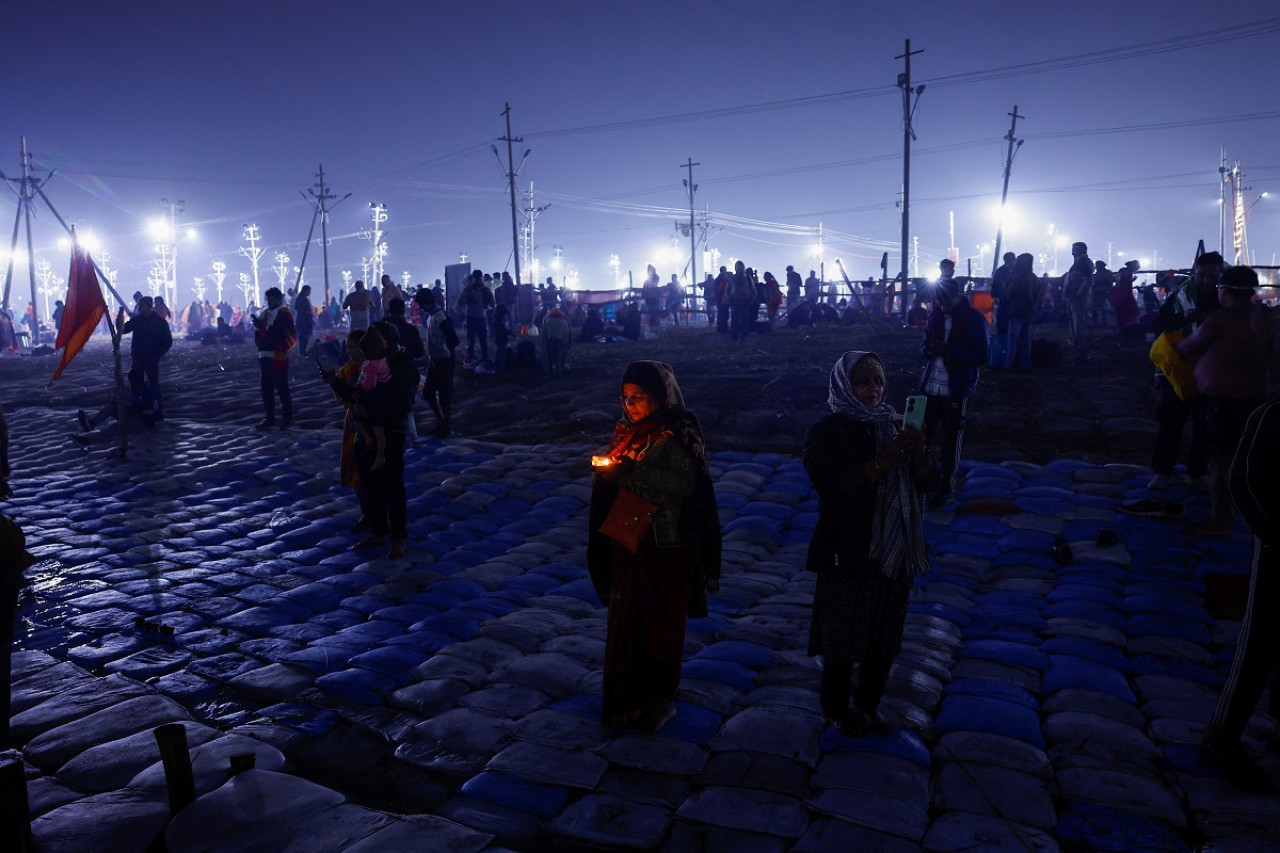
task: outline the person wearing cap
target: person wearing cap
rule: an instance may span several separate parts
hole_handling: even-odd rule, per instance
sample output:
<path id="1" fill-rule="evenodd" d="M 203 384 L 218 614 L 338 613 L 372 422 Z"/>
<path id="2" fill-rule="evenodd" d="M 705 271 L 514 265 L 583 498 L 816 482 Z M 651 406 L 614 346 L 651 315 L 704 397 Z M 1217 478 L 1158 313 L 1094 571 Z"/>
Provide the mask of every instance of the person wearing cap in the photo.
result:
<path id="1" fill-rule="evenodd" d="M 936 507 L 944 505 L 954 490 L 956 469 L 960 458 L 965 427 L 968 401 L 975 393 L 979 376 L 979 366 L 988 363 L 988 325 L 982 314 L 972 308 L 953 277 L 955 263 L 945 258 L 940 264 L 941 276 L 935 288 L 935 305 L 929 317 L 920 352 L 928 361 L 920 388 L 927 399 L 924 426 L 925 441 L 932 444 L 935 437 L 940 437 L 942 478 L 937 490 L 928 498 L 929 506 Z"/>
<path id="2" fill-rule="evenodd" d="M 291 353 L 298 340 L 292 312 L 283 305 L 283 294 L 279 288 L 271 287 L 264 293 L 267 309 L 253 318 L 261 379 L 261 391 L 265 418 L 257 424 L 259 429 L 270 429 L 276 425 L 274 398 L 279 395 L 282 413 L 281 428 L 288 429 L 292 422 L 292 403 L 288 380 L 288 366 Z"/>
<path id="3" fill-rule="evenodd" d="M 1259 283 L 1256 272 L 1246 265 L 1225 270 L 1217 287 L 1221 308 L 1211 313 L 1193 334 L 1176 345 L 1177 352 L 1186 360 L 1194 360 L 1196 388 L 1203 398 L 1202 411 L 1209 449 L 1211 517 L 1209 524 L 1195 531 L 1205 535 L 1229 536 L 1233 514 L 1227 472 L 1249 414 L 1266 400 L 1269 393 L 1268 367 L 1272 351 L 1272 322 L 1267 308 L 1252 301 Z"/>
<path id="4" fill-rule="evenodd" d="M 1088 361 L 1087 336 L 1087 316 L 1095 269 L 1094 264 L 1088 256 L 1087 244 L 1075 241 L 1072 245 L 1073 264 L 1062 278 L 1062 292 L 1067 306 L 1072 342 L 1078 361 Z"/>
<path id="5" fill-rule="evenodd" d="M 172 335 L 169 325 L 154 309 L 153 297 L 139 296 L 137 302 L 137 313 L 128 320 L 124 322 L 124 308 L 118 310 L 116 322 L 120 335 L 132 334 L 130 355 L 131 359 L 130 370 L 141 370 L 151 388 L 151 392 L 160 414 L 159 419 L 163 419 L 163 404 L 159 376 L 159 362 L 172 346 Z"/>

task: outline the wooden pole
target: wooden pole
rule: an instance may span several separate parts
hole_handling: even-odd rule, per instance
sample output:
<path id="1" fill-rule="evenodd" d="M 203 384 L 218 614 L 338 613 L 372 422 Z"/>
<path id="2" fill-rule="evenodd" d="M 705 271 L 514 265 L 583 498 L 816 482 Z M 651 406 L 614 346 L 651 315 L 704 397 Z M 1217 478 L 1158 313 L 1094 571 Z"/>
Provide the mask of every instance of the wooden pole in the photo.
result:
<path id="1" fill-rule="evenodd" d="M 181 723 L 171 723 L 157 727 L 154 732 L 161 755 L 167 785 L 171 814 L 175 815 L 183 808 L 195 800 L 195 787 L 185 728 Z"/>

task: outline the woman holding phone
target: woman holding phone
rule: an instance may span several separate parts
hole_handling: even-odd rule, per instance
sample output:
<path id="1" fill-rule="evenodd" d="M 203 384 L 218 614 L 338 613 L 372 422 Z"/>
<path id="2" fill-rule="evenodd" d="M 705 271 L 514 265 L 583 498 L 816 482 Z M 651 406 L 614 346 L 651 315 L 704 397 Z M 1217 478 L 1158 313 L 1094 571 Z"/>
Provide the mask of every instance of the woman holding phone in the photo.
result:
<path id="1" fill-rule="evenodd" d="M 820 702 L 829 725 L 846 734 L 887 733 L 891 727 L 878 710 L 893 659 L 900 652 L 909 594 L 916 574 L 929 568 L 929 554 L 923 531 L 923 495 L 938 484 L 939 468 L 916 427 L 900 428 L 900 414 L 884 400 L 885 371 L 877 354 L 854 350 L 843 355 L 830 372 L 828 400 L 832 412 L 811 427 L 805 439 L 802 458 L 819 497 L 819 516 L 809 548 L 806 568 L 817 573 L 808 653 L 824 656 Z M 857 690 L 851 690 L 854 662 L 860 663 Z"/>

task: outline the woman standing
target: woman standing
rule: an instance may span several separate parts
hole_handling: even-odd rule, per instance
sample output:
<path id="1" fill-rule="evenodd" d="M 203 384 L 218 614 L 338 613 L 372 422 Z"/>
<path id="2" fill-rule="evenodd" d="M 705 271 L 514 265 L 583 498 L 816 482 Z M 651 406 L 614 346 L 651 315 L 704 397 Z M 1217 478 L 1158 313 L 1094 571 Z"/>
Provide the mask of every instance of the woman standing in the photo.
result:
<path id="1" fill-rule="evenodd" d="M 923 495 L 939 482 L 937 465 L 916 428 L 898 431 L 899 415 L 884 399 L 885 373 L 878 356 L 870 352 L 845 352 L 830 373 L 828 400 L 832 413 L 810 427 L 803 449 L 803 461 L 819 496 L 819 517 L 808 551 L 807 568 L 817 574 L 808 653 L 824 656 L 820 697 L 824 715 L 833 727 L 848 734 L 887 733 L 890 727 L 878 710 L 894 657 L 900 651 L 908 599 L 915 575 L 930 566 L 922 519 Z M 849 707 L 853 663 L 861 662 L 853 707 Z"/>
<path id="2" fill-rule="evenodd" d="M 633 722 L 642 732 L 655 732 L 676 714 L 673 702 L 680 680 L 686 618 L 706 616 L 706 591 L 718 589 L 721 549 L 720 527 L 702 433 L 695 415 L 687 409 L 671 368 L 658 362 L 638 361 L 627 366 L 621 381 L 623 417 L 616 428 L 606 457 L 593 457 L 594 472 L 587 561 L 596 592 L 609 609 L 604 667 L 602 720 L 609 726 Z M 652 506 L 649 526 L 640 525 L 638 543 L 612 538 L 600 529 L 610 530 L 623 505 L 645 505 Z"/>

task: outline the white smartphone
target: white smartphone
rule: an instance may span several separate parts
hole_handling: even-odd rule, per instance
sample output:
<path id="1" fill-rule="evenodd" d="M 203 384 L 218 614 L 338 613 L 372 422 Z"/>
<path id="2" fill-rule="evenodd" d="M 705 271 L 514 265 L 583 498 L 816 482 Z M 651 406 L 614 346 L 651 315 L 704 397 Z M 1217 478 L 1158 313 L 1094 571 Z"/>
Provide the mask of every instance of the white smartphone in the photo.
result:
<path id="1" fill-rule="evenodd" d="M 906 400 L 903 415 L 903 428 L 911 427 L 923 432 L 923 428 L 926 404 L 926 397 L 922 395 L 911 395 Z"/>

